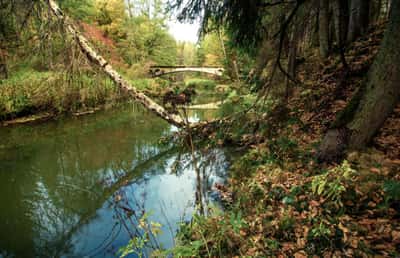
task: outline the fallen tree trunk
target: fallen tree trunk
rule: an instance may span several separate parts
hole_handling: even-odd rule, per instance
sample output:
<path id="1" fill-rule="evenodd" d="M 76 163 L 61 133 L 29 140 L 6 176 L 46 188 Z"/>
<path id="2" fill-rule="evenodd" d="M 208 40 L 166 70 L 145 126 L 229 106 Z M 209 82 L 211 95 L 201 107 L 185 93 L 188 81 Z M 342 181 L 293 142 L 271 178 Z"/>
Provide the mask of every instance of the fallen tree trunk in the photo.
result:
<path id="1" fill-rule="evenodd" d="M 168 112 L 160 105 L 155 102 L 144 94 L 140 92 L 127 81 L 116 71 L 112 67 L 101 55 L 97 54 L 93 48 L 90 45 L 87 39 L 77 30 L 68 16 L 64 15 L 62 11 L 54 0 L 47 0 L 48 4 L 53 14 L 59 19 L 63 21 L 66 28 L 66 31 L 70 33 L 77 42 L 82 52 L 85 53 L 89 60 L 99 66 L 116 84 L 122 91 L 130 95 L 133 99 L 142 104 L 145 108 L 149 110 L 169 123 L 174 125 L 178 127 L 183 127 L 184 123 L 183 119 L 179 116 Z"/>

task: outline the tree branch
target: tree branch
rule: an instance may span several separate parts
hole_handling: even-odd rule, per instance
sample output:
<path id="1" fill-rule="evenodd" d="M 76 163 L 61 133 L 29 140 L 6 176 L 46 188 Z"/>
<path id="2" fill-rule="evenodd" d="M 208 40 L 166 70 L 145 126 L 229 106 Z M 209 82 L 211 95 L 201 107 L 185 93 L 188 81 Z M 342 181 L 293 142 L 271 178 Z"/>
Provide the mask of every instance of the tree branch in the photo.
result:
<path id="1" fill-rule="evenodd" d="M 67 31 L 77 42 L 81 50 L 87 57 L 91 62 L 99 66 L 103 72 L 105 72 L 115 83 L 122 91 L 128 94 L 136 101 L 140 103 L 148 110 L 152 112 L 169 123 L 174 125 L 178 127 L 183 127 L 185 124 L 183 120 L 178 116 L 174 114 L 169 113 L 161 106 L 131 85 L 129 82 L 122 78 L 122 76 L 115 70 L 112 67 L 102 56 L 98 55 L 90 45 L 88 41 L 84 36 L 80 34 L 71 21 L 68 16 L 64 15 L 62 11 L 54 0 L 47 0 L 48 5 L 53 14 L 59 19 L 63 21 Z"/>
<path id="2" fill-rule="evenodd" d="M 283 67 L 281 63 L 281 57 L 285 35 L 286 32 L 289 25 L 297 12 L 299 8 L 305 1 L 306 0 L 296 0 L 296 5 L 288 17 L 282 25 L 279 32 L 275 34 L 275 38 L 278 34 L 279 36 L 279 47 L 278 54 L 276 62 L 279 69 L 289 80 L 296 84 L 298 83 L 298 81 L 290 75 L 288 73 Z"/>

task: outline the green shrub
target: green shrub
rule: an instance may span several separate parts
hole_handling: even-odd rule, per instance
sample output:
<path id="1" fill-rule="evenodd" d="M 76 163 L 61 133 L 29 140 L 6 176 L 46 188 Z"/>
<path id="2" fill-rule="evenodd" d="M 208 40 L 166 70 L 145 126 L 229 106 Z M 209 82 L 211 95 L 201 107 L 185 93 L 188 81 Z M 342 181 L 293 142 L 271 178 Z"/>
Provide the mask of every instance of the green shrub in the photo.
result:
<path id="1" fill-rule="evenodd" d="M 9 79 L 1 81 L 0 90 L 0 119 L 8 119 L 24 115 L 36 113 L 42 111 L 53 111 L 57 112 L 74 111 L 83 108 L 95 107 L 106 102 L 113 101 L 120 97 L 120 93 L 111 80 L 103 76 L 82 73 L 73 75 L 62 72 L 41 72 L 25 69 L 13 74 Z"/>
<path id="2" fill-rule="evenodd" d="M 311 184 L 311 189 L 314 195 L 320 196 L 337 204 L 343 207 L 342 196 L 346 191 L 347 183 L 355 175 L 356 171 L 352 169 L 346 159 L 341 165 L 334 168 L 323 174 L 315 176 L 314 177 Z"/>
<path id="3" fill-rule="evenodd" d="M 212 80 L 200 79 L 191 79 L 185 82 L 187 88 L 188 87 L 192 87 L 196 89 L 196 90 L 200 89 L 209 90 L 214 90 L 216 86 L 216 82 Z"/>

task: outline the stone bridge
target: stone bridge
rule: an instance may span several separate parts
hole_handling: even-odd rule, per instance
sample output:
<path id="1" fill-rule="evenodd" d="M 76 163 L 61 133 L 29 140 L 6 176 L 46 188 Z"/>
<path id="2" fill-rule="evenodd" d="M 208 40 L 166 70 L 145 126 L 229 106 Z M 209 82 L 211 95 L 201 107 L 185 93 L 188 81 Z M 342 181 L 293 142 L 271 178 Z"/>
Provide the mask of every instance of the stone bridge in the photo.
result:
<path id="1" fill-rule="evenodd" d="M 149 72 L 152 77 L 157 77 L 168 74 L 187 72 L 198 72 L 211 74 L 219 76 L 223 76 L 222 75 L 224 71 L 224 68 L 220 67 L 208 66 L 202 66 L 204 67 L 198 66 L 151 66 Z"/>

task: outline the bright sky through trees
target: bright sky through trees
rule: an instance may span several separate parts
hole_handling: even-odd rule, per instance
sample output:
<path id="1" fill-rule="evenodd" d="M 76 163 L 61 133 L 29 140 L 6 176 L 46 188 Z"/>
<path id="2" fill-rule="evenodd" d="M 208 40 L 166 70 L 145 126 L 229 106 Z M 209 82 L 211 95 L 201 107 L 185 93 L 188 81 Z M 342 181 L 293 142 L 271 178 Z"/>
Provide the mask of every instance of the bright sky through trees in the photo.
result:
<path id="1" fill-rule="evenodd" d="M 179 23 L 181 22 L 174 20 L 168 21 L 169 31 L 174 37 L 177 41 L 184 41 L 189 42 L 196 43 L 198 39 L 199 23 L 196 22 L 192 24 L 188 23 Z"/>

